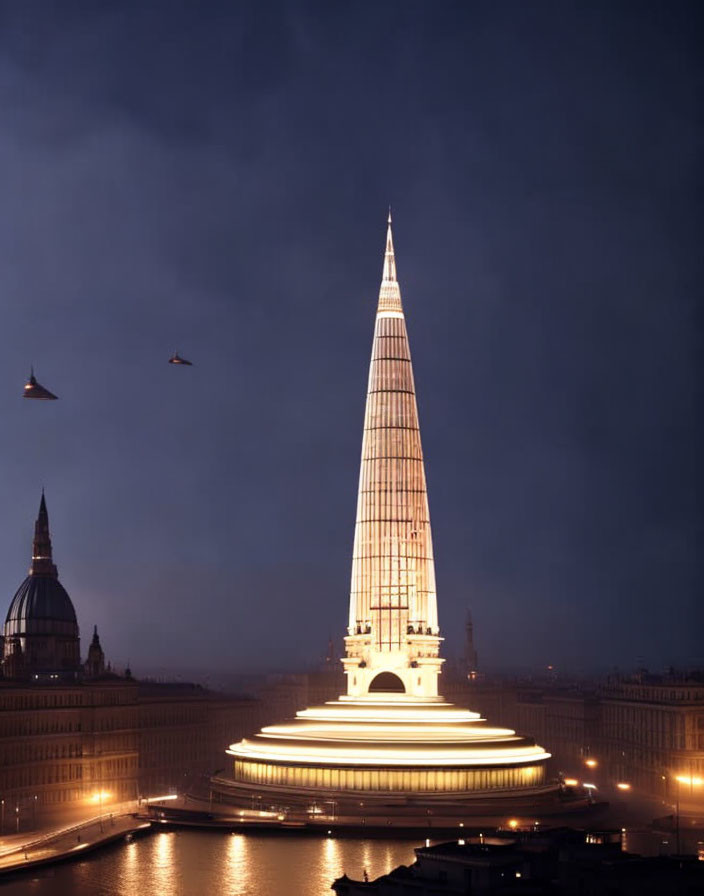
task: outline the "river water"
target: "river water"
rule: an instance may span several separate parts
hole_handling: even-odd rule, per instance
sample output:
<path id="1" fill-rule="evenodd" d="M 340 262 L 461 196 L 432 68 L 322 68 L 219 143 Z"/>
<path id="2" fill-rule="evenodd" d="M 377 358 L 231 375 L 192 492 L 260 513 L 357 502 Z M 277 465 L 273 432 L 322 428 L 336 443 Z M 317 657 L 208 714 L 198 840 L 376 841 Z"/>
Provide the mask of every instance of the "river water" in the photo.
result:
<path id="1" fill-rule="evenodd" d="M 422 844 L 417 840 L 363 840 L 299 835 L 233 834 L 215 831 L 160 830 L 128 842 L 121 842 L 78 861 L 55 866 L 0 885 L 0 896 L 152 896 L 204 896 L 211 893 L 220 896 L 331 896 L 330 884 L 344 873 L 361 880 L 365 867 L 371 879 L 401 864 L 410 864 L 414 859 L 413 848 Z"/>

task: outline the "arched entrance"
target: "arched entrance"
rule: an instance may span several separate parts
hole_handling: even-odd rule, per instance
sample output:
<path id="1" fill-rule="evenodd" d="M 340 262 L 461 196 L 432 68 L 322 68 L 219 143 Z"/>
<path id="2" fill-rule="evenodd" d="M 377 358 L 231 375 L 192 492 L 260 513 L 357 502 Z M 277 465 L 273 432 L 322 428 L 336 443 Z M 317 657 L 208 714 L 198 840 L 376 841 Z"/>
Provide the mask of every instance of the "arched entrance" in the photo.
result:
<path id="1" fill-rule="evenodd" d="M 369 688 L 369 693 L 405 693 L 405 687 L 401 679 L 396 675 L 388 671 L 379 673 L 371 682 Z"/>

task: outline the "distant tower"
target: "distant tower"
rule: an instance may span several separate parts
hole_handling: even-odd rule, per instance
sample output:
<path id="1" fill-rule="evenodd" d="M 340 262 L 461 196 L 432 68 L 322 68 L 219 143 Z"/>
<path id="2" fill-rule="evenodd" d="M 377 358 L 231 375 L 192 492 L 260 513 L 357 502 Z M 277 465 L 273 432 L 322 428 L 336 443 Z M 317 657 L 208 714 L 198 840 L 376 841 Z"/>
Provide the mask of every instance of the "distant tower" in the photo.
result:
<path id="1" fill-rule="evenodd" d="M 28 577 L 22 582 L 10 605 L 4 627 L 3 671 L 6 677 L 48 680 L 69 680 L 77 678 L 80 670 L 80 652 L 79 631 L 75 611 L 70 598 L 58 579 L 57 569 L 53 562 L 48 515 L 43 492 L 36 522 L 31 563 Z"/>
<path id="2" fill-rule="evenodd" d="M 105 670 L 105 657 L 100 642 L 96 625 L 91 643 L 89 647 L 87 659 L 84 666 L 86 677 L 95 678 L 104 674 Z"/>
<path id="3" fill-rule="evenodd" d="M 465 626 L 466 637 L 465 650 L 465 668 L 467 677 L 472 680 L 477 678 L 478 674 L 478 655 L 474 644 L 473 631 L 473 623 L 471 613 L 468 609 Z"/>
<path id="4" fill-rule="evenodd" d="M 329 636 L 327 649 L 323 665 L 325 669 L 333 669 L 338 661 L 337 652 L 333 638 Z"/>

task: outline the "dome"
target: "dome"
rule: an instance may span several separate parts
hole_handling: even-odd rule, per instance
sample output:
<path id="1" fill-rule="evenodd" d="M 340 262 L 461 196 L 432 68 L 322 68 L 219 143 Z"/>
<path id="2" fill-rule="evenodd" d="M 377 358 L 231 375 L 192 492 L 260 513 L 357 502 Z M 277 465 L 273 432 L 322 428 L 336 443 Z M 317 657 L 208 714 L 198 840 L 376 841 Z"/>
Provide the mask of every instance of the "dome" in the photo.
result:
<path id="1" fill-rule="evenodd" d="M 70 597 L 58 579 L 51 577 L 30 575 L 20 585 L 10 605 L 5 621 L 5 636 L 28 634 L 35 635 L 78 635 L 77 617 Z"/>
<path id="2" fill-rule="evenodd" d="M 12 599 L 4 624 L 3 674 L 9 678 L 75 679 L 80 663 L 80 650 L 79 631 L 75 610 L 68 594 L 58 579 L 58 573 L 52 558 L 52 550 L 45 498 L 42 493 L 39 513 L 35 526 L 31 564 L 29 572 Z"/>

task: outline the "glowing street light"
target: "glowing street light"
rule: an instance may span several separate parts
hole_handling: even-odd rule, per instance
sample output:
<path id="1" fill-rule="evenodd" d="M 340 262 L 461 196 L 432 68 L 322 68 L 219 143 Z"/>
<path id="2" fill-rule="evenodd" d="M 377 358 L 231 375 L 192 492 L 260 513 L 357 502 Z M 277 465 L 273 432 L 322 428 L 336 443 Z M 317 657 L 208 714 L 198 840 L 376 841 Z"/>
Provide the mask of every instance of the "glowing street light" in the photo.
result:
<path id="1" fill-rule="evenodd" d="M 674 775 L 674 779 L 677 784 L 676 793 L 676 831 L 677 853 L 680 854 L 680 806 L 681 788 L 683 784 L 688 786 L 691 793 L 694 788 L 704 784 L 704 779 L 695 775 L 689 774 Z"/>
<path id="2" fill-rule="evenodd" d="M 593 759 L 594 758 L 590 758 L 585 760 L 585 765 L 590 768 L 592 769 L 596 768 L 598 764 L 597 760 Z"/>
<path id="3" fill-rule="evenodd" d="M 631 790 L 631 786 L 630 783 L 624 782 L 618 782 L 616 786 L 619 790 L 623 791 L 627 791 Z"/>
<path id="4" fill-rule="evenodd" d="M 579 783 L 577 779 L 573 778 L 565 778 L 563 783 L 567 786 L 572 786 L 570 787 L 578 786 Z"/>

